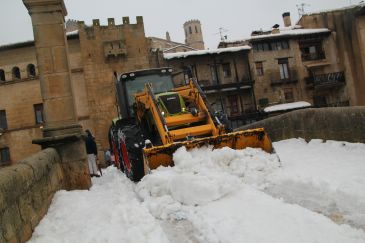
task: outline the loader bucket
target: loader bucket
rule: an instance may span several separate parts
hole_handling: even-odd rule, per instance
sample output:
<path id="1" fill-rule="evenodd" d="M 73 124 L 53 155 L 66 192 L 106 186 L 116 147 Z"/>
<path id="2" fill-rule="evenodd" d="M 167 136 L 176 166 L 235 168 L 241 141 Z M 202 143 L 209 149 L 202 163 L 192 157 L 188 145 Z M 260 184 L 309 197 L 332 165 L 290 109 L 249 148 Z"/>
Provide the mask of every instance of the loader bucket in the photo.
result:
<path id="1" fill-rule="evenodd" d="M 233 149 L 243 149 L 249 147 L 256 148 L 260 148 L 265 151 L 269 153 L 273 152 L 272 144 L 268 136 L 265 132 L 263 128 L 258 128 L 260 129 L 255 129 L 235 132 L 221 135 L 195 139 L 181 142 L 176 142 L 169 144 L 150 148 L 146 148 L 143 150 L 145 166 L 145 174 L 148 173 L 148 169 L 155 169 L 160 166 L 173 166 L 173 154 L 179 147 L 185 146 L 188 150 L 194 148 L 198 148 L 204 146 L 211 145 L 214 149 L 219 148 L 225 147 L 229 147 Z"/>

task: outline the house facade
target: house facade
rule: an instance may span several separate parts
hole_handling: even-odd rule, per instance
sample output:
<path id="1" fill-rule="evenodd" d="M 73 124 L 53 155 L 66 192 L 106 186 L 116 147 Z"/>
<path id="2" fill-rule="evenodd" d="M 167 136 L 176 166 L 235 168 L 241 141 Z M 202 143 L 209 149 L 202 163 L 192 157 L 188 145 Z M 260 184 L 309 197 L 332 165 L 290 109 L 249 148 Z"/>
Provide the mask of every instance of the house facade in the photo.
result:
<path id="1" fill-rule="evenodd" d="M 256 109 L 255 96 L 253 86 L 253 82 L 249 62 L 249 54 L 252 47 L 246 46 L 225 48 L 211 50 L 207 50 L 183 52 L 169 54 L 165 52 L 164 58 L 168 66 L 172 67 L 174 71 L 173 76 L 176 86 L 183 85 L 188 82 L 190 78 L 196 79 L 202 90 L 206 95 L 214 111 L 223 113 L 228 115 L 229 124 L 234 128 L 247 123 L 251 119 L 256 119 L 257 114 Z"/>

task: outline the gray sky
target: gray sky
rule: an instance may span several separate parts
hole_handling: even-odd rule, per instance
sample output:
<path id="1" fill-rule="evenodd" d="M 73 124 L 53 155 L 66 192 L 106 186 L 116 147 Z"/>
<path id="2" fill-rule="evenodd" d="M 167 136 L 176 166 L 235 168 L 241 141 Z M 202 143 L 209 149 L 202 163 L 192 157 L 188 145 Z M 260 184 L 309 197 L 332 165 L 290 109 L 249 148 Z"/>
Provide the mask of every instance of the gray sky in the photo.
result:
<path id="1" fill-rule="evenodd" d="M 123 16 L 129 16 L 131 20 L 131 24 L 135 22 L 135 17 L 140 15 L 144 17 L 145 30 L 147 36 L 164 37 L 168 30 L 173 41 L 184 42 L 184 35 L 182 26 L 185 21 L 192 19 L 199 19 L 202 24 L 205 44 L 209 48 L 215 48 L 220 41 L 219 28 L 222 27 L 228 31 L 223 34 L 228 36 L 228 39 L 234 39 L 248 37 L 253 29 L 268 29 L 276 23 L 283 25 L 281 14 L 287 11 L 291 12 L 293 24 L 298 20 L 298 11 L 296 5 L 303 2 L 309 5 L 305 7 L 306 12 L 313 12 L 325 9 L 330 9 L 337 8 L 360 2 L 360 0 L 218 0 L 106 0 L 64 0 L 68 11 L 68 18 L 80 20 L 84 20 L 86 24 L 91 24 L 93 19 L 100 19 L 101 24 L 106 24 L 107 17 L 115 17 L 116 24 L 120 24 Z M 0 18 L 0 45 L 34 39 L 33 36 L 30 18 L 21 0 L 0 0 L 1 11 Z"/>

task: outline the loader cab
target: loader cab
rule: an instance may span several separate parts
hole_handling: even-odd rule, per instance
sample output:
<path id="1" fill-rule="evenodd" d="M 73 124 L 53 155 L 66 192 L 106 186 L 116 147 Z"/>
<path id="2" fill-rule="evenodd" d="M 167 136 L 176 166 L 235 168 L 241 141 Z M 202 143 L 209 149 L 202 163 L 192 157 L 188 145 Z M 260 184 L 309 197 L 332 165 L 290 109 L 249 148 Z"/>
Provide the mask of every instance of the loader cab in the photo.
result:
<path id="1" fill-rule="evenodd" d="M 119 107 L 119 112 L 123 120 L 124 119 L 129 119 L 134 117 L 134 112 L 133 108 L 134 100 L 134 94 L 143 91 L 146 83 L 151 83 L 153 88 L 154 93 L 157 94 L 171 91 L 174 87 L 174 85 L 171 74 L 173 70 L 170 68 L 158 68 L 154 69 L 142 70 L 125 73 L 119 75 L 116 84 L 118 105 Z"/>

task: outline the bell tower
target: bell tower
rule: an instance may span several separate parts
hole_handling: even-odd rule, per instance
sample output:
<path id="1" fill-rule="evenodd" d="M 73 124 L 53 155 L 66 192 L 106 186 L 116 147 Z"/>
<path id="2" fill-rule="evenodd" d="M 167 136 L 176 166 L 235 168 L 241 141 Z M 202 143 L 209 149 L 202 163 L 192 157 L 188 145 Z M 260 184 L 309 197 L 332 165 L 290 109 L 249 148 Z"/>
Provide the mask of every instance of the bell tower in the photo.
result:
<path id="1" fill-rule="evenodd" d="M 204 44 L 202 31 L 201 24 L 199 20 L 190 20 L 186 22 L 185 22 L 183 26 L 184 26 L 185 36 L 185 44 L 189 45 L 191 47 L 199 50 L 203 50 L 205 49 Z"/>

